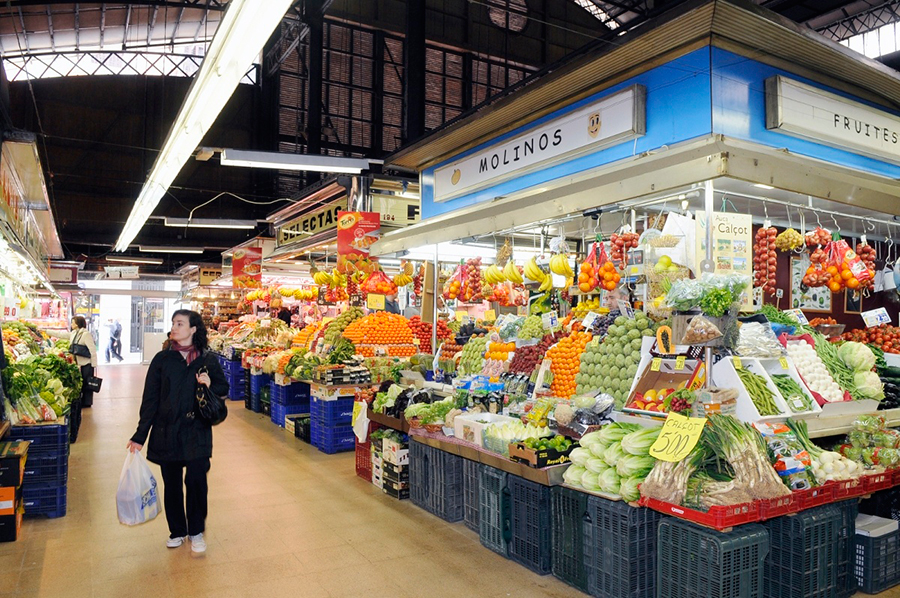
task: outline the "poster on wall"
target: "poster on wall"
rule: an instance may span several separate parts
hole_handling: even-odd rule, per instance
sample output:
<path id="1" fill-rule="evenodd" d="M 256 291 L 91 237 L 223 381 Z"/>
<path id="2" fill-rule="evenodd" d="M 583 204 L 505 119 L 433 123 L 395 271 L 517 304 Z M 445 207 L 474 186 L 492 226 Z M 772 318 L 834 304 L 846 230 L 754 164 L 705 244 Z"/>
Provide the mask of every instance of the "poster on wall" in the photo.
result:
<path id="1" fill-rule="evenodd" d="M 736 274 L 752 277 L 753 260 L 752 255 L 752 217 L 748 214 L 721 212 L 714 212 L 712 222 L 712 258 L 715 268 L 715 273 L 723 275 Z M 696 237 L 697 259 L 702 261 L 706 254 L 706 241 L 707 237 L 705 212 L 698 212 Z M 752 308 L 752 294 L 746 293 L 741 307 L 745 310 Z"/>
<path id="2" fill-rule="evenodd" d="M 802 280 L 810 264 L 808 257 L 792 257 L 791 262 L 791 284 L 790 309 L 800 309 L 805 311 L 822 312 L 830 313 L 832 308 L 832 293 L 827 286 L 812 288 L 802 285 Z"/>
<path id="3" fill-rule="evenodd" d="M 262 249 L 257 247 L 249 247 L 245 248 L 239 248 L 234 251 L 232 262 L 232 286 L 235 288 L 260 288 L 262 275 Z"/>
<path id="4" fill-rule="evenodd" d="M 368 273 L 372 271 L 372 262 L 378 260 L 370 256 L 369 249 L 380 237 L 381 218 L 379 212 L 341 211 L 338 214 L 337 235 L 338 269 L 346 272 L 358 271 Z"/>

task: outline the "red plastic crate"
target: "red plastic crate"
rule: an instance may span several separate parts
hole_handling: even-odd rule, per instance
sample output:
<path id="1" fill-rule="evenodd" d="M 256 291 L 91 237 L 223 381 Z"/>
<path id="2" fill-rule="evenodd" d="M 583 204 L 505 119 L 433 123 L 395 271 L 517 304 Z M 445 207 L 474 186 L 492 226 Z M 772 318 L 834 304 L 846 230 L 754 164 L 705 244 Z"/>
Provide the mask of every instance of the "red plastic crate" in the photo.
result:
<path id="1" fill-rule="evenodd" d="M 793 493 L 783 497 L 761 500 L 757 501 L 759 505 L 759 520 L 761 521 L 799 512 L 800 508 L 795 495 Z"/>
<path id="2" fill-rule="evenodd" d="M 895 485 L 900 485 L 900 468 L 892 470 L 893 476 L 892 485 L 897 486 Z"/>
<path id="3" fill-rule="evenodd" d="M 887 471 L 882 473 L 866 475 L 862 477 L 863 485 L 865 489 L 864 494 L 870 494 L 876 491 L 890 488 L 893 484 L 894 472 L 890 471 Z"/>
<path id="4" fill-rule="evenodd" d="M 360 443 L 357 439 L 355 446 L 355 464 L 356 474 L 368 482 L 372 482 L 371 442 Z"/>
<path id="5" fill-rule="evenodd" d="M 866 493 L 865 484 L 862 478 L 858 477 L 847 480 L 829 482 L 828 485 L 834 485 L 834 496 L 837 501 L 864 495 Z"/>
<path id="6" fill-rule="evenodd" d="M 699 525 L 721 531 L 739 525 L 760 521 L 760 513 L 758 501 L 736 505 L 722 506 L 714 506 L 706 513 L 652 498 L 642 497 L 639 504 L 662 513 L 690 521 Z"/>
<path id="7" fill-rule="evenodd" d="M 803 510 L 829 503 L 834 502 L 835 498 L 835 483 L 822 486 L 794 492 L 794 495 L 798 505 L 798 510 Z"/>

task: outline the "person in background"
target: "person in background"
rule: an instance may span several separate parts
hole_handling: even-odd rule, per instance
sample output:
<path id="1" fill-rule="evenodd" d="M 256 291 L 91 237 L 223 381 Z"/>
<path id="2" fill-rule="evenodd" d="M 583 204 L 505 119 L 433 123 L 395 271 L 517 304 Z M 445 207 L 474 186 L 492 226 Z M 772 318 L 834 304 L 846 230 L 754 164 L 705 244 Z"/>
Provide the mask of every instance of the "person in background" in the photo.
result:
<path id="1" fill-rule="evenodd" d="M 138 426 L 125 448 L 132 452 L 140 451 L 149 437 L 147 459 L 160 466 L 163 481 L 164 507 L 170 533 L 165 546 L 174 549 L 184 544 L 186 535 L 190 540 L 192 552 L 203 553 L 208 548 L 204 537 L 208 490 L 207 479 L 212 453 L 212 427 L 194 416 L 195 394 L 198 383 L 220 396 L 228 395 L 229 385 L 216 357 L 207 350 L 207 332 L 199 313 L 188 310 L 177 310 L 173 315 L 169 349 L 158 352 L 151 361 L 146 377 Z"/>
<path id="2" fill-rule="evenodd" d="M 290 328 L 291 324 L 291 313 L 289 309 L 285 307 L 281 307 L 277 314 L 277 318 L 286 323 Z"/>
<path id="3" fill-rule="evenodd" d="M 105 354 L 106 363 L 110 363 L 110 354 L 121 362 L 123 359 L 120 353 L 121 347 L 121 336 L 122 328 L 119 322 L 110 318 L 107 323 L 107 327 L 109 328 L 109 336 Z"/>
<path id="4" fill-rule="evenodd" d="M 385 295 L 385 311 L 395 314 L 400 314 L 400 311 L 396 293 L 393 294 Z"/>
<path id="5" fill-rule="evenodd" d="M 82 380 L 94 375 L 94 371 L 97 366 L 97 352 L 94 340 L 87 326 L 85 319 L 81 316 L 74 316 L 71 321 L 71 331 L 57 330 L 45 330 L 49 335 L 64 339 L 69 339 L 70 347 L 74 344 L 86 345 L 91 356 L 73 355 L 75 362 L 79 366 Z M 88 389 L 86 385 L 82 384 L 81 395 L 71 402 L 69 418 L 70 432 L 70 443 L 76 442 L 82 419 L 82 408 L 92 408 L 93 392 Z"/>

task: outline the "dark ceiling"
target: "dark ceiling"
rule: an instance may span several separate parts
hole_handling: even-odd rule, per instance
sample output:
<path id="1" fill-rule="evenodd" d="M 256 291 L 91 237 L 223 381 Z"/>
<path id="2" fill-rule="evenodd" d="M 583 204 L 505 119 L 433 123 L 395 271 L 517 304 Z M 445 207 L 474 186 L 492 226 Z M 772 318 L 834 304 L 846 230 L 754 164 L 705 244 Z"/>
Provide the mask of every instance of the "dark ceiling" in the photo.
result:
<path id="1" fill-rule="evenodd" d="M 100 263 L 115 242 L 174 119 L 191 81 L 187 77 L 111 76 L 53 78 L 9 83 L 12 126 L 37 133 L 52 205 L 67 257 Z M 0 7 L 0 49 L 5 59 L 45 59 L 59 53 L 86 52 L 101 48 L 105 52 L 167 52 L 211 39 L 227 0 L 206 0 L 70 3 L 29 0 L 6 0 Z M 255 202 L 275 201 L 274 174 L 266 171 L 221 167 L 216 159 L 187 164 L 153 216 L 186 217 L 191 209 L 225 191 Z M 868 0 L 754 0 L 757 4 L 839 40 L 897 19 L 900 1 Z M 209 146 L 267 149 L 277 147 L 277 117 L 265 86 L 275 80 L 259 74 L 262 85 L 241 85 L 202 143 Z M 582 0 L 578 26 L 595 23 L 597 37 L 609 37 L 659 15 L 684 0 Z M 134 244 L 202 246 L 210 249 L 201 259 L 215 262 L 220 252 L 268 229 L 262 222 L 256 231 L 166 228 L 158 219 L 149 221 Z M 227 195 L 198 210 L 193 216 L 262 219 L 284 203 L 258 205 Z M 169 255 L 160 270 L 170 272 L 198 256 Z M 523 0 L 472 0 L 469 5 L 508 6 L 514 11 Z M 545 12 L 555 0 L 524 0 L 526 6 L 541 4 Z M 336 11 L 347 8 L 351 0 L 325 2 Z M 297 35 L 297 27 L 282 27 L 282 35 Z M 270 47 L 279 48 L 291 45 L 276 39 Z M 296 14 L 303 14 L 303 0 L 294 5 Z M 529 66 L 536 69 L 546 66 L 537 59 Z M 398 5 L 398 0 L 370 0 Z M 490 55 L 495 48 L 485 47 L 480 50 Z M 471 46 L 474 40 L 459 40 Z"/>

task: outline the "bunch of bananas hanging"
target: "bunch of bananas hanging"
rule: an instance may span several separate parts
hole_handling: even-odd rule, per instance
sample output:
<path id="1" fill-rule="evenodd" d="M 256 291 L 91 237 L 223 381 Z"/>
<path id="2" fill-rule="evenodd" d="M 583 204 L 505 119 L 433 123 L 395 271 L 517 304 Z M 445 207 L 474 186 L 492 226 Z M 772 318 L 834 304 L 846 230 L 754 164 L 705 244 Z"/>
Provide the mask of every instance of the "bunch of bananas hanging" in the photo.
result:
<path id="1" fill-rule="evenodd" d="M 311 274 L 315 283 L 320 286 L 325 285 L 332 285 L 332 277 L 329 273 L 322 271 L 316 270 L 313 273 L 313 269 L 311 266 Z"/>
<path id="2" fill-rule="evenodd" d="M 505 278 L 511 282 L 515 284 L 522 284 L 524 280 L 520 272 L 518 267 L 514 263 L 510 258 L 502 272 Z"/>
<path id="3" fill-rule="evenodd" d="M 346 274 L 342 274 L 336 269 L 334 269 L 330 276 L 331 281 L 329 286 L 333 288 L 345 288 L 348 283 L 348 278 Z"/>
<path id="4" fill-rule="evenodd" d="M 407 285 L 413 282 L 413 277 L 406 273 L 404 268 L 404 271 L 394 276 L 393 279 L 394 284 L 398 287 L 402 287 Z M 410 267 L 411 270 L 411 264 Z"/>
<path id="5" fill-rule="evenodd" d="M 493 264 L 485 269 L 483 276 L 485 283 L 492 285 L 499 284 L 505 282 L 507 279 L 504 273 L 496 264 Z"/>
<path id="6" fill-rule="evenodd" d="M 537 263 L 535 258 L 533 256 L 526 264 L 524 269 L 525 275 L 529 279 L 540 283 L 539 292 L 546 292 L 552 288 L 552 276 L 544 272 Z"/>
<path id="7" fill-rule="evenodd" d="M 556 253 L 551 259 L 549 265 L 551 272 L 569 278 L 574 278 L 574 272 L 569 264 L 568 255 L 564 253 Z"/>

